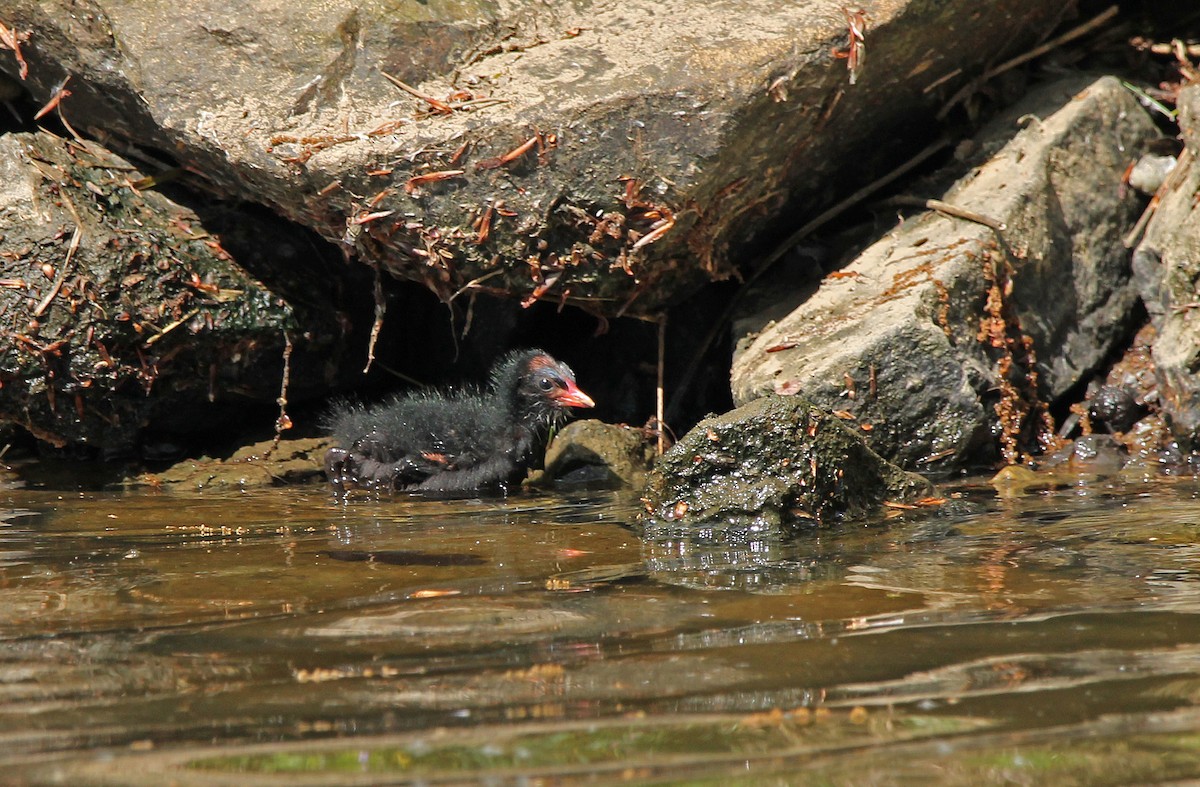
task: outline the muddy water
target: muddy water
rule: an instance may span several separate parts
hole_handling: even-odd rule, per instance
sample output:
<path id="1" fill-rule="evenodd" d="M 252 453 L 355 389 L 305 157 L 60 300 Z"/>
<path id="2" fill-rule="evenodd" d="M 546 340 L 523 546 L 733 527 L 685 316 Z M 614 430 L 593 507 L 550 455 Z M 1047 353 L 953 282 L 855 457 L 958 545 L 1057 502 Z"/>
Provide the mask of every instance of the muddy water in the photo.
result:
<path id="1" fill-rule="evenodd" d="M 1089 486 L 1001 499 L 987 486 L 963 487 L 940 511 L 909 513 L 838 533 L 805 533 L 792 538 L 658 532 L 647 542 L 632 528 L 635 496 L 597 493 L 470 501 L 387 499 L 335 504 L 321 488 L 285 489 L 215 498 L 0 490 L 0 740 L 5 782 L 83 784 L 361 784 L 490 780 L 746 782 L 1104 784 L 1200 778 L 1200 484 L 1166 480 L 1147 488 Z"/>

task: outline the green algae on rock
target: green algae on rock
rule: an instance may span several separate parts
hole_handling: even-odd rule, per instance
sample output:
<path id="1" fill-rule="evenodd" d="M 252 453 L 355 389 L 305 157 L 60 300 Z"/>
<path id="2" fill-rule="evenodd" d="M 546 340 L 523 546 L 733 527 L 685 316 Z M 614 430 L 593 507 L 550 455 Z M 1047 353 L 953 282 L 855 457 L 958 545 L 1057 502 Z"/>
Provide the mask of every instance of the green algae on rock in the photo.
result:
<path id="1" fill-rule="evenodd" d="M 723 524 L 731 526 L 771 527 L 809 522 L 824 526 L 869 515 L 886 501 L 911 501 L 931 494 L 933 486 L 921 476 L 901 470 L 876 454 L 860 435 L 833 414 L 799 397 L 767 396 L 725 414 L 704 419 L 664 455 L 650 477 L 645 498 L 648 521 L 668 521 L 681 526 Z"/>
<path id="2" fill-rule="evenodd" d="M 604 423 L 593 418 L 569 423 L 556 435 L 547 448 L 544 473 L 531 476 L 531 483 L 536 485 L 573 484 L 612 488 L 630 487 L 636 489 L 644 487 L 647 472 L 653 460 L 652 448 L 640 431 L 631 427 Z"/>
<path id="3" fill-rule="evenodd" d="M 193 493 L 209 490 L 219 492 L 310 483 L 323 476 L 322 458 L 330 443 L 329 438 L 311 438 L 265 440 L 239 448 L 228 457 L 204 457 L 183 460 L 164 471 L 156 473 L 143 473 L 124 482 L 127 488 L 150 488 L 159 491 L 173 491 Z"/>

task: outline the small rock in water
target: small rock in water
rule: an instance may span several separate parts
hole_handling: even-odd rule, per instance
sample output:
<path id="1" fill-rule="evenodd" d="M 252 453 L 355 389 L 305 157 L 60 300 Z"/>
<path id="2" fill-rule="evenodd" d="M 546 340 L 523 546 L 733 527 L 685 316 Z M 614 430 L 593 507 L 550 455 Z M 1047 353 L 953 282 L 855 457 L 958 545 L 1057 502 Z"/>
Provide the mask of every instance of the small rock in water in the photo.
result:
<path id="1" fill-rule="evenodd" d="M 1093 427 L 1102 426 L 1113 432 L 1126 432 L 1149 411 L 1138 399 L 1135 390 L 1125 386 L 1106 385 L 1099 388 L 1089 403 L 1088 414 Z"/>
<path id="2" fill-rule="evenodd" d="M 1129 175 L 1129 185 L 1138 191 L 1146 195 L 1151 195 L 1158 191 L 1167 176 L 1175 167 L 1178 159 L 1172 155 L 1162 155 L 1146 154 L 1141 157 L 1135 165 Z"/>
<path id="3" fill-rule="evenodd" d="M 731 527 L 749 530 L 804 524 L 826 525 L 870 515 L 886 502 L 908 504 L 932 494 L 932 485 L 921 476 L 904 471 L 882 458 L 868 446 L 861 432 L 847 426 L 842 419 L 799 396 L 768 396 L 699 423 L 662 457 L 650 476 L 645 495 L 647 527 L 669 522 L 673 528 Z"/>
<path id="4" fill-rule="evenodd" d="M 652 460 L 652 448 L 643 433 L 636 429 L 590 419 L 571 423 L 555 435 L 546 452 L 544 474 L 538 479 L 531 478 L 531 483 L 537 484 L 549 482 L 559 485 L 642 488 Z"/>

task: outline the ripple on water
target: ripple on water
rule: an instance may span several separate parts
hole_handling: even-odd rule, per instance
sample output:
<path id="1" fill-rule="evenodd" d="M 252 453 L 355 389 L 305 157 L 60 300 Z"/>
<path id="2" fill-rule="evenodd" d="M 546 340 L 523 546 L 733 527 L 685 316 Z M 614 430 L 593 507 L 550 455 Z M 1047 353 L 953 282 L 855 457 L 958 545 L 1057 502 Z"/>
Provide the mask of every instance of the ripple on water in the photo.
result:
<path id="1" fill-rule="evenodd" d="M 0 524 L 0 732 L 11 744 L 1 756 L 14 779 L 71 783 L 271 783 L 303 776 L 306 784 L 531 777 L 566 780 L 588 776 L 725 782 L 802 773 L 841 783 L 921 779 L 957 783 L 1011 779 L 1045 783 L 1200 778 L 1196 708 L 1200 703 L 1200 486 L 1178 479 L 1146 488 L 1065 489 L 1002 497 L 983 486 L 965 486 L 940 511 L 904 513 L 850 528 L 796 533 L 651 533 L 643 541 L 632 523 L 635 495 L 537 496 L 488 501 L 436 501 L 396 497 L 337 504 L 315 490 L 283 490 L 192 501 L 170 496 L 86 494 L 73 497 L 11 489 Z"/>

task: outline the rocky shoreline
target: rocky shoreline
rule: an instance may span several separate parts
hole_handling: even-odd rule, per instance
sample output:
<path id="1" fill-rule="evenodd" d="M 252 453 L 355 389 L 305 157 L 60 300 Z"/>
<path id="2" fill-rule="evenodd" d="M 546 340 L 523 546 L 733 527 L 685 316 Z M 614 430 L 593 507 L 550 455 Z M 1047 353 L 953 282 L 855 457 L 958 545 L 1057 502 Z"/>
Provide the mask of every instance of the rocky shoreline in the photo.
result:
<path id="1" fill-rule="evenodd" d="M 263 27 L 264 8 L 214 1 L 184 18 L 155 18 L 128 6 L 17 3 L 0 16 L 0 79 L 12 116 L 0 129 L 1 422 L 14 449 L 127 464 L 135 478 L 146 460 L 183 457 L 183 465 L 140 482 L 200 488 L 304 481 L 319 468 L 319 419 L 330 400 L 471 378 L 505 347 L 537 344 L 570 361 L 600 404 L 600 418 L 652 427 L 657 376 L 665 372 L 668 425 L 682 433 L 706 413 L 799 394 L 845 422 L 872 451 L 906 469 L 929 472 L 1002 464 L 1074 466 L 1135 460 L 1148 472 L 1188 472 L 1200 437 L 1200 341 L 1194 319 L 1200 230 L 1191 205 L 1199 187 L 1200 95 L 1185 29 L 1164 49 L 1153 36 L 1174 20 L 1137 10 L 1075 19 L 1031 1 L 1000 9 L 876 1 L 851 10 L 822 0 L 754 16 L 732 0 L 602 9 L 505 4 L 497 9 L 396 11 L 371 2 L 348 15 L 301 5 L 275 27 Z M 834 216 L 875 199 L 876 224 Z M 632 432 L 595 439 L 633 457 Z M 1053 74 L 1058 54 L 1077 61 L 1069 74 Z M 1099 70 L 1117 56 L 1127 60 L 1118 77 Z M 274 439 L 248 447 L 254 434 L 274 426 Z"/>

